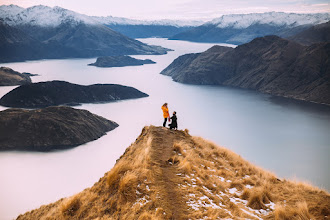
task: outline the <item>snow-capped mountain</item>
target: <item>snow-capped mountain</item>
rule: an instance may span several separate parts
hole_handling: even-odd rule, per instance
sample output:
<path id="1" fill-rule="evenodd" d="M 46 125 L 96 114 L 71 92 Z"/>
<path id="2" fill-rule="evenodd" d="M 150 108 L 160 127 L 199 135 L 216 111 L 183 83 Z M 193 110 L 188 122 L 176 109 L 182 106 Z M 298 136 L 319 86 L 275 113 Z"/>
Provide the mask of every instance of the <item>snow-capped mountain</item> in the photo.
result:
<path id="1" fill-rule="evenodd" d="M 10 17 L 19 13 L 24 10 L 24 8 L 14 5 L 3 5 L 1 6 L 0 7 L 0 18 L 5 18 Z"/>
<path id="2" fill-rule="evenodd" d="M 203 21 L 189 20 L 157 20 L 153 21 L 137 20 L 119 17 L 115 17 L 109 16 L 105 17 L 89 16 L 81 14 L 59 7 L 51 7 L 40 5 L 24 9 L 15 5 L 10 5 L 8 6 L 4 5 L 0 7 L 0 18 L 5 23 L 11 26 L 22 26 L 55 27 L 64 23 L 74 25 L 81 23 L 92 25 L 105 25 L 116 31 L 133 38 L 146 37 L 169 37 L 181 32 L 188 30 L 192 27 L 196 27 L 203 24 Z"/>
<path id="3" fill-rule="evenodd" d="M 157 20 L 141 20 L 131 19 L 119 17 L 111 17 L 113 16 L 102 17 L 92 16 L 92 18 L 99 22 L 103 24 L 110 25 L 145 25 L 164 26 L 185 27 L 196 27 L 201 25 L 205 23 L 205 22 L 197 20 L 171 20 L 167 19 Z"/>
<path id="4" fill-rule="evenodd" d="M 112 29 L 132 38 L 136 38 L 159 37 L 169 37 L 187 30 L 193 27 L 196 27 L 206 22 L 201 21 L 187 20 L 138 20 L 116 17 L 109 16 L 107 17 L 92 17 L 97 21 L 104 24 Z"/>
<path id="5" fill-rule="evenodd" d="M 223 42 L 236 44 L 240 44 L 248 42 L 257 37 L 260 37 L 268 35 L 277 35 L 283 37 L 291 36 L 300 32 L 314 25 L 326 22 L 330 20 L 330 13 L 306 14 L 301 14 L 277 12 L 270 12 L 266 13 L 239 14 L 229 15 L 224 15 L 200 26 L 186 31 L 173 36 L 171 39 L 187 40 L 201 42 Z"/>
<path id="6" fill-rule="evenodd" d="M 67 58 L 80 57 L 92 57 L 114 55 L 145 54 L 162 54 L 166 53 L 167 49 L 156 46 L 151 46 L 130 38 L 119 33 L 102 24 L 90 17 L 65 9 L 58 7 L 49 7 L 40 5 L 25 9 L 12 5 L 7 6 L 0 6 L 0 62 L 6 62 L 37 59 Z"/>
<path id="7" fill-rule="evenodd" d="M 46 6 L 40 5 L 31 7 L 24 9 L 14 5 L 5 6 L 0 6 L 0 18 L 2 18 L 5 23 L 11 26 L 26 25 L 33 25 L 45 27 L 54 27 L 59 25 L 63 23 L 69 22 L 73 24 L 77 24 L 82 22 L 86 24 L 96 25 L 99 24 L 98 22 L 88 16 L 81 14 L 59 7 L 53 7 L 53 8 Z"/>
<path id="8" fill-rule="evenodd" d="M 290 26 L 294 27 L 302 25 L 314 25 L 327 22 L 330 18 L 330 14 L 326 13 L 310 14 L 298 14 L 294 13 L 274 12 L 270 12 L 266 13 L 259 13 L 243 14 L 223 15 L 222 17 L 214 19 L 211 21 L 205 24 L 206 25 L 212 24 L 219 28 L 226 28 L 230 27 L 238 29 L 242 29 L 247 28 L 252 25 L 259 24 L 267 24 L 275 26 Z"/>

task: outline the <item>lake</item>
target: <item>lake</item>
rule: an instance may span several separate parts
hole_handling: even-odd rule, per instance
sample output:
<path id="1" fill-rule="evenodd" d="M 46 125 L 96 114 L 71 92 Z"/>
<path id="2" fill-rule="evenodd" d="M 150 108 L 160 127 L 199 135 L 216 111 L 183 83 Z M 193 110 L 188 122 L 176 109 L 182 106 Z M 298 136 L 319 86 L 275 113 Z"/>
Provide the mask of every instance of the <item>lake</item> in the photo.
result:
<path id="1" fill-rule="evenodd" d="M 158 74 L 178 56 L 187 53 L 201 52 L 209 48 L 212 44 L 172 41 L 159 38 L 139 39 L 146 43 L 174 49 L 166 55 L 141 55 L 132 57 L 143 59 L 150 59 L 158 63 L 141 66 L 110 68 L 100 68 L 86 65 L 93 62 L 97 59 L 78 59 L 46 60 L 0 64 L 21 72 L 28 72 L 41 75 L 32 77 L 33 82 L 52 80 L 63 80 L 74 83 L 86 85 L 98 83 L 115 83 L 134 87 L 150 95 L 146 98 L 99 104 L 84 104 L 75 108 L 85 109 L 109 119 L 117 122 L 120 126 L 99 139 L 69 150 L 48 153 L 10 152 L 0 152 L 0 219 L 11 219 L 27 211 L 79 192 L 95 183 L 108 171 L 112 168 L 116 161 L 129 145 L 135 141 L 145 125 L 163 125 L 161 106 L 164 102 L 168 102 L 170 112 L 177 111 L 179 129 L 189 129 L 191 135 L 200 136 L 232 150 L 254 164 L 272 172 L 279 177 L 308 182 L 329 191 L 330 187 L 329 157 L 330 153 L 330 107 L 281 98 L 246 90 L 223 87 L 186 85 L 174 82 L 170 77 Z M 0 98 L 6 93 L 16 87 L 0 87 Z M 0 110 L 7 109 L 0 106 Z"/>

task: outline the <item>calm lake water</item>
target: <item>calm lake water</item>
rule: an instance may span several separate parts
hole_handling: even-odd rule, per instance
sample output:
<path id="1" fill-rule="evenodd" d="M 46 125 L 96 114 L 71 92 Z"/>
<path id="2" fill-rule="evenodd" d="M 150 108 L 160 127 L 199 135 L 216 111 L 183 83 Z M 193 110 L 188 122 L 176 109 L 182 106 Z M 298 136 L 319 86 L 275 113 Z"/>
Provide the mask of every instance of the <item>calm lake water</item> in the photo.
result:
<path id="1" fill-rule="evenodd" d="M 161 71 L 180 55 L 187 53 L 202 52 L 213 45 L 208 44 L 150 38 L 140 40 L 147 43 L 175 49 L 166 55 L 154 56 L 133 56 L 136 58 L 151 59 L 158 63 L 143 66 L 110 68 L 99 68 L 86 65 L 95 61 L 95 59 L 82 59 L 48 60 L 1 64 L 21 72 L 28 72 L 41 75 L 32 77 L 33 82 L 52 80 L 63 80 L 78 84 L 113 83 L 132 86 L 150 95 L 146 98 L 102 104 L 84 104 L 75 108 L 86 109 L 94 113 L 117 122 L 121 126 L 97 140 L 69 150 L 48 153 L 0 152 L 0 219 L 11 219 L 27 211 L 79 192 L 91 186 L 113 167 L 115 162 L 130 144 L 134 142 L 145 125 L 161 125 L 163 120 L 160 107 L 164 102 L 168 102 L 170 111 L 177 111 L 179 129 L 189 128 L 190 134 L 208 139 L 237 153 L 247 160 L 274 173 L 280 177 L 305 181 L 330 191 L 329 157 L 330 153 L 330 111 L 329 107 L 278 98 L 246 90 L 212 86 L 196 86 L 180 84 L 172 81 L 170 77 L 159 75 Z M 15 87 L 0 87 L 0 97 L 8 92 Z M 6 109 L 0 106 L 0 110 Z"/>

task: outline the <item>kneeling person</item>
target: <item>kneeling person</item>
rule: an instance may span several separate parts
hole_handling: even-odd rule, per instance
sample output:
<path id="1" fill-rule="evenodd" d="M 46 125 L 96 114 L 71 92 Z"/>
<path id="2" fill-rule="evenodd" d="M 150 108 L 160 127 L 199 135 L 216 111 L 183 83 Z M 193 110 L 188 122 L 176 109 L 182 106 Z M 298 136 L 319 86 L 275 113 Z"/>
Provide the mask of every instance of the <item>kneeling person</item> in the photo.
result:
<path id="1" fill-rule="evenodd" d="M 175 129 L 176 131 L 178 126 L 177 125 L 177 120 L 176 113 L 174 110 L 173 115 L 171 118 L 171 124 L 169 124 L 170 129 Z"/>

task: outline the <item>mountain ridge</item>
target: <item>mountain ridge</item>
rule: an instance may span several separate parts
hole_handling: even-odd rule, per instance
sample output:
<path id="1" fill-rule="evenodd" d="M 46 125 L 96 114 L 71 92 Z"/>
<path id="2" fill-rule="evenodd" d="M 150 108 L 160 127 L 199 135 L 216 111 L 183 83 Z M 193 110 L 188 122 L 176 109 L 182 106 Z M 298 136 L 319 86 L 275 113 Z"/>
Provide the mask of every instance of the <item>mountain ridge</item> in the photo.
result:
<path id="1" fill-rule="evenodd" d="M 288 37 L 289 40 L 292 40 L 299 43 L 303 45 L 311 45 L 316 43 L 325 42 L 330 42 L 330 21 L 328 21 L 328 22 L 316 25 L 309 28 L 295 35 Z"/>
<path id="2" fill-rule="evenodd" d="M 214 219 L 237 218 L 260 219 L 291 219 L 299 216 L 306 218 L 321 219 L 330 214 L 329 200 L 330 196 L 327 192 L 308 185 L 277 178 L 276 176 L 257 167 L 244 160 L 238 155 L 201 138 L 190 136 L 187 131 L 175 131 L 153 126 L 144 127 L 139 136 L 116 162 L 115 166 L 92 186 L 79 193 L 68 198 L 61 199 L 54 203 L 42 206 L 38 209 L 20 215 L 17 219 L 41 219 L 45 218 L 66 219 L 171 219 L 198 219 L 207 218 Z"/>

